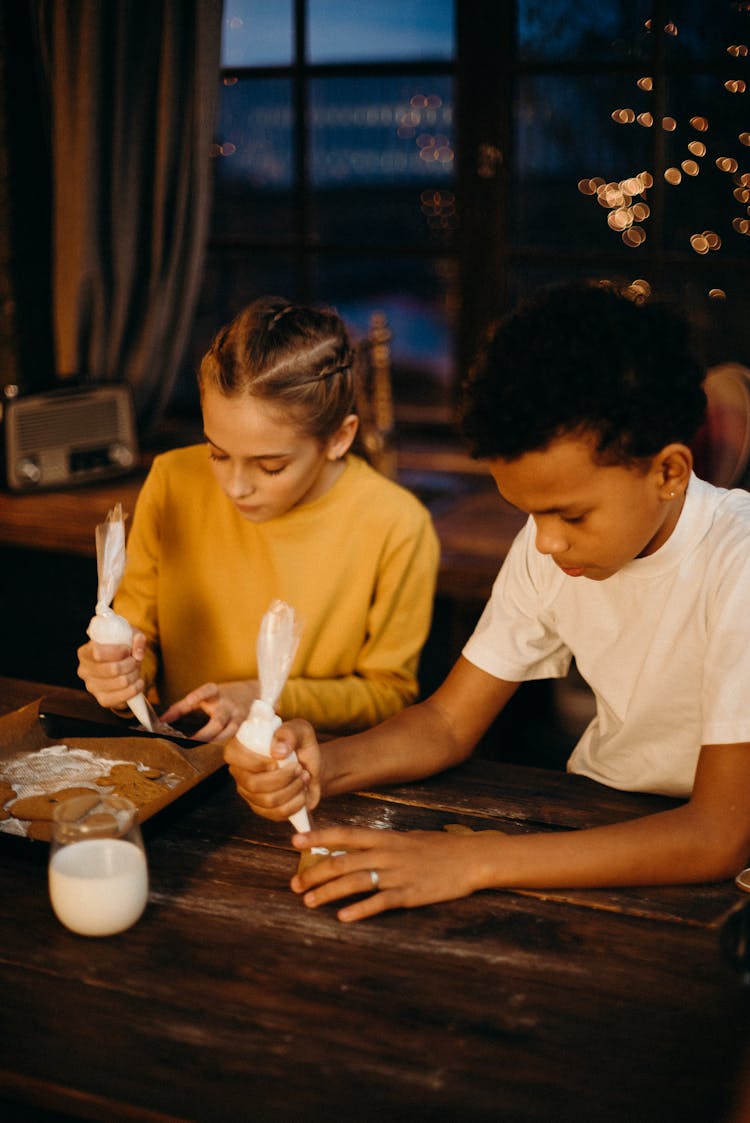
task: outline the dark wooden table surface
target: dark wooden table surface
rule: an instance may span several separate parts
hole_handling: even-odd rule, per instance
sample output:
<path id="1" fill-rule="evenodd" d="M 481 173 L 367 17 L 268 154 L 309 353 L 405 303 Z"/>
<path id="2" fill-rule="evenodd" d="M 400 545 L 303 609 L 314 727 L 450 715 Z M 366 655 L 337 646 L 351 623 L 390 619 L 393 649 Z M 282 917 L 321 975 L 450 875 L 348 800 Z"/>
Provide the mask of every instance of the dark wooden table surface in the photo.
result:
<path id="1" fill-rule="evenodd" d="M 336 921 L 332 908 L 308 912 L 287 886 L 296 864 L 285 826 L 259 820 L 238 798 L 225 769 L 143 825 L 151 878 L 149 905 L 135 928 L 113 938 L 91 939 L 72 935 L 55 920 L 46 893 L 46 844 L 0 835 L 0 1117 L 6 1120 L 48 1119 L 242 1121 L 434 1120 L 551 1121 L 738 1121 L 745 1118 L 736 1108 L 748 1039 L 748 1000 L 739 975 L 719 950 L 721 926 L 743 900 L 733 885 L 585 892 L 483 892 L 463 900 L 383 916 L 347 928 Z M 336 798 L 317 811 L 316 820 L 384 827 L 441 829 L 451 823 L 516 831 L 561 830 L 640 814 L 664 806 L 665 800 L 617 793 L 563 773 L 476 761 L 431 782 Z M 46 694 L 75 704 L 74 693 L 3 678 L 0 682 L 0 715 Z"/>

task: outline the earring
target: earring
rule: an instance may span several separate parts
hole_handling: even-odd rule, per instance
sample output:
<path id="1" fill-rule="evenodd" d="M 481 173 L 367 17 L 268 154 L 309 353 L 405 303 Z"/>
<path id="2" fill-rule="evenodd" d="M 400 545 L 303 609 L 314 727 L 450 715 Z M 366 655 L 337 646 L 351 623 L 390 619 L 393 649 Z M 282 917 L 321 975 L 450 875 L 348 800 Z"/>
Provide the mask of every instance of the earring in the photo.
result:
<path id="1" fill-rule="evenodd" d="M 668 495 L 669 499 L 674 498 L 676 493 L 674 491 L 670 491 Z"/>

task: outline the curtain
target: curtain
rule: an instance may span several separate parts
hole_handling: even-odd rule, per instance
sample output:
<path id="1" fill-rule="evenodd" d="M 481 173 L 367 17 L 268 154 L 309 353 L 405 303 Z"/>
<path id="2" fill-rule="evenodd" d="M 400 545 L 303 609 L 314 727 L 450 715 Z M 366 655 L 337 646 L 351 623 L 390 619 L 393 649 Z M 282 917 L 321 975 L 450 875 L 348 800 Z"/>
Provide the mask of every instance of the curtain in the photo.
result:
<path id="1" fill-rule="evenodd" d="M 0 413 L 3 399 L 48 389 L 54 370 L 51 314 L 50 173 L 44 108 L 37 79 L 37 55 L 33 16 L 28 4 L 10 0 L 0 0 Z"/>
<path id="2" fill-rule="evenodd" d="M 222 0 L 38 0 L 38 32 L 48 90 L 52 176 L 52 299 L 57 378 L 87 382 L 124 381 L 132 387 L 140 432 L 153 430 L 167 405 L 188 339 L 199 290 L 211 208 L 210 154 L 218 92 Z"/>

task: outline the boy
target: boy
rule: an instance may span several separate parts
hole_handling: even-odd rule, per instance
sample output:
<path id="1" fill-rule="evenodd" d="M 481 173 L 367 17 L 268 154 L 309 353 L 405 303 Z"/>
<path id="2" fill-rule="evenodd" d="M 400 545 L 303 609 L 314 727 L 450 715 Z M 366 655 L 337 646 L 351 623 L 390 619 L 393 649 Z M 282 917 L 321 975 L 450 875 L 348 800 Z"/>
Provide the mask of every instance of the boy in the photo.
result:
<path id="1" fill-rule="evenodd" d="M 390 908 L 415 906 L 466 895 L 480 888 L 606 886 L 707 881 L 731 877 L 747 862 L 750 846 L 750 493 L 717 489 L 693 475 L 690 446 L 705 413 L 702 373 L 688 352 L 686 327 L 664 306 L 634 303 L 605 283 L 553 288 L 497 326 L 466 385 L 463 428 L 474 456 L 486 461 L 501 495 L 530 516 L 506 558 L 478 626 L 446 680 L 432 696 L 367 732 L 318 746 L 312 728 L 298 720 L 280 728 L 273 750 L 278 761 L 294 748 L 301 763 L 282 769 L 230 742 L 225 753 L 240 793 L 257 813 L 282 820 L 304 803 L 313 809 L 322 796 L 425 777 L 461 763 L 523 680 L 565 675 L 572 656 L 596 695 L 597 713 L 572 752 L 567 768 L 618 788 L 684 797 L 679 807 L 620 824 L 564 833 L 510 836 L 487 831 L 471 835 L 331 828 L 293 837 L 296 847 L 322 846 L 347 853 L 323 859 L 293 879 L 292 887 L 311 908 L 373 889 L 372 895 L 340 909 L 339 919 L 352 922 Z"/>

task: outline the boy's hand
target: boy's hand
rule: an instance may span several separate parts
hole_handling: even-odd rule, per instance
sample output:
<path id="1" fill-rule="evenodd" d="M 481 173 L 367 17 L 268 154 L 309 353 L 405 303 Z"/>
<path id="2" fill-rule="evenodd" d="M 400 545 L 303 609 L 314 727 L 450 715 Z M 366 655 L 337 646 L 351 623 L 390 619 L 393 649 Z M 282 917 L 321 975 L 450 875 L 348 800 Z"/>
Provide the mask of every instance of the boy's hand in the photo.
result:
<path id="1" fill-rule="evenodd" d="M 303 807 L 312 810 L 321 799 L 321 756 L 315 732 L 308 722 L 297 719 L 284 724 L 275 732 L 270 758 L 253 752 L 234 738 L 225 747 L 224 758 L 237 785 L 238 792 L 256 814 L 275 821 L 285 820 Z M 297 763 L 286 761 L 291 752 L 296 752 L 298 759 Z"/>
<path id="2" fill-rule="evenodd" d="M 206 723 L 190 735 L 197 740 L 218 742 L 227 741 L 233 737 L 248 714 L 251 704 L 260 694 L 257 680 L 217 683 L 206 683 L 195 689 L 169 707 L 160 717 L 163 722 L 172 724 L 189 714 L 202 710 L 208 717 Z"/>
<path id="3" fill-rule="evenodd" d="M 375 915 L 388 909 L 419 906 L 469 895 L 479 887 L 479 865 L 486 835 L 494 834 L 496 846 L 498 832 L 463 835 L 418 831 L 402 832 L 344 827 L 317 830 L 293 836 L 293 845 L 301 850 L 317 847 L 346 853 L 321 859 L 293 877 L 291 884 L 292 890 L 303 895 L 304 904 L 312 908 L 359 894 L 368 893 L 367 897 L 339 910 L 337 916 L 342 922 L 351 922 Z"/>
<path id="4" fill-rule="evenodd" d="M 130 699 L 143 691 L 145 687 L 141 674 L 141 665 L 146 647 L 146 638 L 141 632 L 135 631 L 133 637 L 131 649 L 122 644 L 102 644 L 90 641 L 77 649 L 78 661 L 77 674 L 83 681 L 87 689 L 102 707 L 118 709 L 124 707 Z"/>

